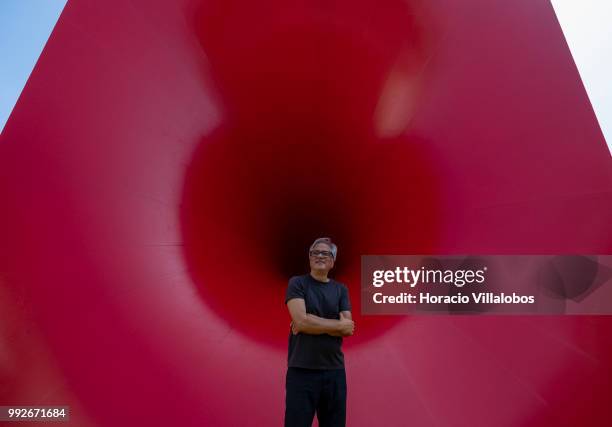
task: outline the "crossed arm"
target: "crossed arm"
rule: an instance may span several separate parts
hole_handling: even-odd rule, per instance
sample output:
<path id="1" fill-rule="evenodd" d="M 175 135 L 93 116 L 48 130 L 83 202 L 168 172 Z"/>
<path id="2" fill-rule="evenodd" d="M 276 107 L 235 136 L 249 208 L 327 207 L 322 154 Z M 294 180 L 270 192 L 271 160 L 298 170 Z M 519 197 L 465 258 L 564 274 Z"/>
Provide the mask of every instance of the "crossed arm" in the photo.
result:
<path id="1" fill-rule="evenodd" d="M 344 311 L 340 312 L 340 320 L 322 318 L 312 314 L 306 313 L 305 303 L 304 299 L 298 298 L 293 298 L 286 303 L 292 319 L 292 331 L 294 335 L 300 332 L 313 335 L 327 334 L 341 337 L 353 335 L 354 329 L 354 323 L 352 319 L 351 311 Z"/>

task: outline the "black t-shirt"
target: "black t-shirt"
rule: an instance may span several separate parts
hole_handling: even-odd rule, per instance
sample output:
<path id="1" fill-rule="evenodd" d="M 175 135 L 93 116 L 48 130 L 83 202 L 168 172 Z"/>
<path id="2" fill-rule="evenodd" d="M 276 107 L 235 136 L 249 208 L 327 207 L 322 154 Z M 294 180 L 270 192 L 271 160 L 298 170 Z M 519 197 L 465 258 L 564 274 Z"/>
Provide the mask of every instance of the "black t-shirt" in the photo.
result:
<path id="1" fill-rule="evenodd" d="M 340 311 L 350 311 L 351 307 L 347 287 L 341 283 L 331 279 L 327 282 L 321 282 L 315 279 L 309 274 L 290 278 L 286 294 L 285 303 L 294 298 L 300 298 L 305 300 L 306 312 L 326 319 L 339 319 Z M 341 349 L 342 337 L 336 337 L 328 334 L 312 335 L 304 333 L 293 335 L 290 330 L 289 335 L 288 358 L 288 366 L 313 369 L 339 369 L 344 368 L 344 356 Z"/>

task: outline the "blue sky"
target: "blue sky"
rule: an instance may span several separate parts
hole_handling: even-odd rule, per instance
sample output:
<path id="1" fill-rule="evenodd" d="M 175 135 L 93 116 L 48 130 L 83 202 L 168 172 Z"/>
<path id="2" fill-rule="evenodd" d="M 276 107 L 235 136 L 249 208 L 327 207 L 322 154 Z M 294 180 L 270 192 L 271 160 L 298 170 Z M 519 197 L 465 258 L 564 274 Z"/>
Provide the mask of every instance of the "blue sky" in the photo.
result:
<path id="1" fill-rule="evenodd" d="M 2 58 L 0 69 L 0 129 L 2 129 L 12 110 L 60 14 L 66 3 L 66 0 L 0 0 L 0 58 Z"/>
<path id="2" fill-rule="evenodd" d="M 612 77 L 612 24 L 612 0 L 551 0 L 601 127 L 612 154 Z M 0 0 L 0 56 L 3 60 L 0 64 L 0 130 L 4 126 L 65 4 L 67 0 Z"/>

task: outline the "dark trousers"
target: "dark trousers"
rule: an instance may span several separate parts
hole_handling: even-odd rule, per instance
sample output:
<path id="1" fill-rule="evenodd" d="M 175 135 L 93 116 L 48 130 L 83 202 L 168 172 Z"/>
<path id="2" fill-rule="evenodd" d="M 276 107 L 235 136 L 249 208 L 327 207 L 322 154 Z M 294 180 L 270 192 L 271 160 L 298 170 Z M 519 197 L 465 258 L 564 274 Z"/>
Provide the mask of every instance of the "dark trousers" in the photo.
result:
<path id="1" fill-rule="evenodd" d="M 346 401 L 347 391 L 345 369 L 320 370 L 288 367 L 286 378 L 286 394 L 285 427 L 311 427 L 316 412 L 320 427 L 345 427 L 346 417 Z"/>

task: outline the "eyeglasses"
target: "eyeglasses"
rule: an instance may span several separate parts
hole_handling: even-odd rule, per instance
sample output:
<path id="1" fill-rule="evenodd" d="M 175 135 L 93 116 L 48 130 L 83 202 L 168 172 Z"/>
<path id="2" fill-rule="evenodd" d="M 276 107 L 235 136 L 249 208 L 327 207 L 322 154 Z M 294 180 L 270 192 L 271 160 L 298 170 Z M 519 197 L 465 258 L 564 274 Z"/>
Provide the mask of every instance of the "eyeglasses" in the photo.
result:
<path id="1" fill-rule="evenodd" d="M 329 251 L 313 250 L 309 252 L 310 256 L 315 257 L 320 257 L 331 258 L 333 254 Z"/>

